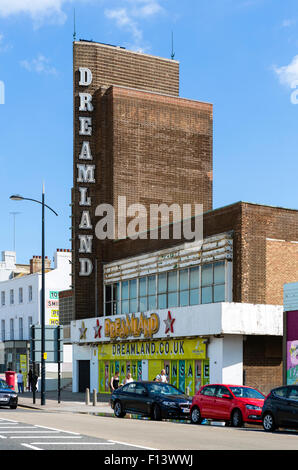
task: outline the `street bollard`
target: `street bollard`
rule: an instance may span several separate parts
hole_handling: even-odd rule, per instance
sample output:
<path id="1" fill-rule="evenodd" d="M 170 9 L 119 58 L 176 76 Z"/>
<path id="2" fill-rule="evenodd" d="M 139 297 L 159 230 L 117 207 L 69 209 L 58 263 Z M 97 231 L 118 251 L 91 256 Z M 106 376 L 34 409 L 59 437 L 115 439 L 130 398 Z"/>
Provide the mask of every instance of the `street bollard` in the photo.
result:
<path id="1" fill-rule="evenodd" d="M 89 388 L 86 388 L 85 397 L 85 401 L 86 405 L 89 405 L 90 403 L 90 395 Z"/>
<path id="2" fill-rule="evenodd" d="M 93 389 L 93 406 L 96 406 L 97 404 L 97 393 L 96 389 Z"/>

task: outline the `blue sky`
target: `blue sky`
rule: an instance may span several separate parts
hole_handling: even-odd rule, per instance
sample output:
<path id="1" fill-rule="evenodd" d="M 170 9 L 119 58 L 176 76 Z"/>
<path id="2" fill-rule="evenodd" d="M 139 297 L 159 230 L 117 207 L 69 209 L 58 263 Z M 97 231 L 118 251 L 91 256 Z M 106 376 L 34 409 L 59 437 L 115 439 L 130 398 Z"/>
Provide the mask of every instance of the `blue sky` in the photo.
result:
<path id="1" fill-rule="evenodd" d="M 298 85 L 298 5 L 296 0 L 158 0 L 0 0 L 0 82 L 5 84 L 5 104 L 0 104 L 0 159 L 1 165 L 0 210 L 1 215 L 0 250 L 13 249 L 13 212 L 20 212 L 16 216 L 16 246 L 18 262 L 27 262 L 31 256 L 40 254 L 40 206 L 29 202 L 11 202 L 8 197 L 15 192 L 36 199 L 41 198 L 42 182 L 45 182 L 46 200 L 59 214 L 58 219 L 49 212 L 47 216 L 47 255 L 51 256 L 56 248 L 70 248 L 70 192 L 72 184 L 72 61 L 73 11 L 75 7 L 77 37 L 121 46 L 168 58 L 171 54 L 171 33 L 174 32 L 175 59 L 180 61 L 180 97 L 212 102 L 214 106 L 214 208 L 241 200 L 298 209 L 297 180 L 298 106 L 293 99 L 293 93 Z"/>

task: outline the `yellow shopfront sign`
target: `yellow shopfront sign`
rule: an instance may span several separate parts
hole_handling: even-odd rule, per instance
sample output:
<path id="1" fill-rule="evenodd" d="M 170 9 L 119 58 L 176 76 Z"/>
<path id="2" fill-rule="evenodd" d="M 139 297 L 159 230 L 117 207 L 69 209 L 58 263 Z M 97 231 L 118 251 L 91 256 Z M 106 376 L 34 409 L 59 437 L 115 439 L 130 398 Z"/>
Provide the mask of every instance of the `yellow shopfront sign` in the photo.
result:
<path id="1" fill-rule="evenodd" d="M 163 339 L 165 340 L 115 343 L 102 344 L 98 346 L 99 360 L 111 360 L 124 359 L 122 360 L 153 359 L 202 359 L 206 359 L 206 344 L 203 339 Z"/>

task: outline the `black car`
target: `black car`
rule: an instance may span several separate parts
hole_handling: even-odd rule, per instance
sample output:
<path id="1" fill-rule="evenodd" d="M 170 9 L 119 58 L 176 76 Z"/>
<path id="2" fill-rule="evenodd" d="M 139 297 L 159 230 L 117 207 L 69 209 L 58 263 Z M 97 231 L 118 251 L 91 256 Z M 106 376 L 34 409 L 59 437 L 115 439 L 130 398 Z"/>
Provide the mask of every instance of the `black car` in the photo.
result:
<path id="1" fill-rule="evenodd" d="M 112 393 L 110 403 L 116 417 L 124 417 L 126 413 L 130 413 L 150 417 L 155 420 L 168 419 L 190 419 L 190 407 L 192 402 L 189 397 L 172 385 L 165 383 L 164 382 L 131 382 L 119 388 Z"/>
<path id="2" fill-rule="evenodd" d="M 281 427 L 294 428 L 298 429 L 298 385 L 294 385 L 290 386 L 285 386 L 276 388 L 272 390 L 265 400 L 262 410 L 262 417 L 263 427 L 265 431 L 271 432 Z"/>
<path id="3" fill-rule="evenodd" d="M 18 397 L 17 393 L 13 390 L 11 386 L 10 386 L 2 379 L 0 379 L 0 407 L 4 406 L 8 406 L 12 409 L 16 409 L 17 407 L 18 401 Z"/>

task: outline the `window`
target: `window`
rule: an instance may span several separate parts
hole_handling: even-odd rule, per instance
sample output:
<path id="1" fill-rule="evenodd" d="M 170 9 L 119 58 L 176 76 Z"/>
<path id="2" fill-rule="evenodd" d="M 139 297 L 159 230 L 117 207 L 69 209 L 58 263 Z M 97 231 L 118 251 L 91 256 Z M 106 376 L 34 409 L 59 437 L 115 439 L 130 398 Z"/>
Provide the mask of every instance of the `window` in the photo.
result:
<path id="1" fill-rule="evenodd" d="M 19 340 L 23 340 L 24 339 L 23 335 L 24 337 L 23 332 L 23 318 L 19 318 Z"/>
<path id="2" fill-rule="evenodd" d="M 154 275 L 148 277 L 148 310 L 154 309 L 157 307 L 156 298 L 156 276 Z"/>
<path id="3" fill-rule="evenodd" d="M 159 309 L 163 309 L 167 308 L 167 274 L 165 273 L 158 275 L 158 287 L 157 285 L 158 291 L 158 307 Z"/>
<path id="4" fill-rule="evenodd" d="M 204 388 L 203 388 L 201 392 L 202 395 L 207 396 L 215 396 L 215 394 L 216 386 L 208 386 Z"/>
<path id="5" fill-rule="evenodd" d="M 168 307 L 177 307 L 178 305 L 178 271 L 168 272 Z"/>
<path id="6" fill-rule="evenodd" d="M 216 396 L 220 398 L 224 395 L 227 395 L 231 397 L 232 399 L 232 396 L 228 389 L 226 387 L 222 386 L 218 386 L 217 393 L 216 391 Z"/>
<path id="7" fill-rule="evenodd" d="M 278 397 L 282 397 L 283 398 L 287 397 L 288 389 L 287 387 L 283 387 L 273 390 L 273 394 Z"/>
<path id="8" fill-rule="evenodd" d="M 114 283 L 116 284 L 106 285 L 105 288 L 105 315 L 109 316 L 111 315 L 115 315 L 119 313 L 120 313 L 120 296 L 119 283 Z"/>
<path id="9" fill-rule="evenodd" d="M 105 315 L 124 314 L 151 311 L 157 309 L 164 309 L 178 307 L 191 306 L 216 302 L 225 302 L 225 262 L 217 262 L 199 266 L 195 266 L 179 270 L 175 270 L 123 281 L 118 283 L 105 286 Z"/>
<path id="10" fill-rule="evenodd" d="M 142 385 L 138 383 L 136 385 L 135 392 L 136 394 L 141 395 L 146 393 L 147 392 L 146 388 Z"/>
<path id="11" fill-rule="evenodd" d="M 180 306 L 188 306 L 189 304 L 189 274 L 188 269 L 184 269 L 184 270 L 179 271 L 179 284 L 180 302 Z"/>
<path id="12" fill-rule="evenodd" d="M 147 277 L 143 277 L 139 279 L 139 311 L 144 312 L 145 310 L 146 312 L 148 308 L 147 305 Z"/>
<path id="13" fill-rule="evenodd" d="M 3 318 L 1 321 L 1 341 L 5 341 L 5 321 Z"/>
<path id="14" fill-rule="evenodd" d="M 10 291 L 10 304 L 13 305 L 14 303 L 14 291 L 12 288 Z"/>
<path id="15" fill-rule="evenodd" d="M 19 288 L 19 303 L 23 303 L 23 288 Z"/>
<path id="16" fill-rule="evenodd" d="M 123 387 L 122 391 L 126 393 L 135 393 L 136 385 L 136 383 L 132 382 L 134 383 L 131 383 Z"/>
<path id="17" fill-rule="evenodd" d="M 31 327 L 33 323 L 32 316 L 29 316 L 28 319 L 28 338 L 31 338 Z"/>
<path id="18" fill-rule="evenodd" d="M 30 303 L 33 299 L 33 293 L 32 286 L 29 286 L 28 289 L 28 299 Z"/>
<path id="19" fill-rule="evenodd" d="M 138 310 L 137 291 L 137 279 L 134 279 L 129 281 L 129 312 L 134 313 L 136 313 Z"/>
<path id="20" fill-rule="evenodd" d="M 196 305 L 200 303 L 199 291 L 200 283 L 200 269 L 199 267 L 195 267 L 190 269 L 189 285 L 190 289 L 190 293 L 189 304 L 192 305 Z"/>
<path id="21" fill-rule="evenodd" d="M 129 281 L 123 281 L 121 284 L 121 313 L 129 313 Z"/>
<path id="22" fill-rule="evenodd" d="M 1 305 L 4 306 L 5 306 L 5 291 L 1 291 Z"/>
<path id="23" fill-rule="evenodd" d="M 298 401 L 298 387 L 294 387 L 294 386 L 290 388 L 289 394 L 288 398 L 293 400 Z"/>
<path id="24" fill-rule="evenodd" d="M 12 319 L 10 319 L 10 340 L 14 340 L 14 320 Z"/>
<path id="25" fill-rule="evenodd" d="M 201 283 L 202 287 L 201 290 L 202 304 L 217 302 L 225 302 L 225 266 L 224 262 L 219 262 L 213 264 L 203 265 L 201 275 Z"/>

